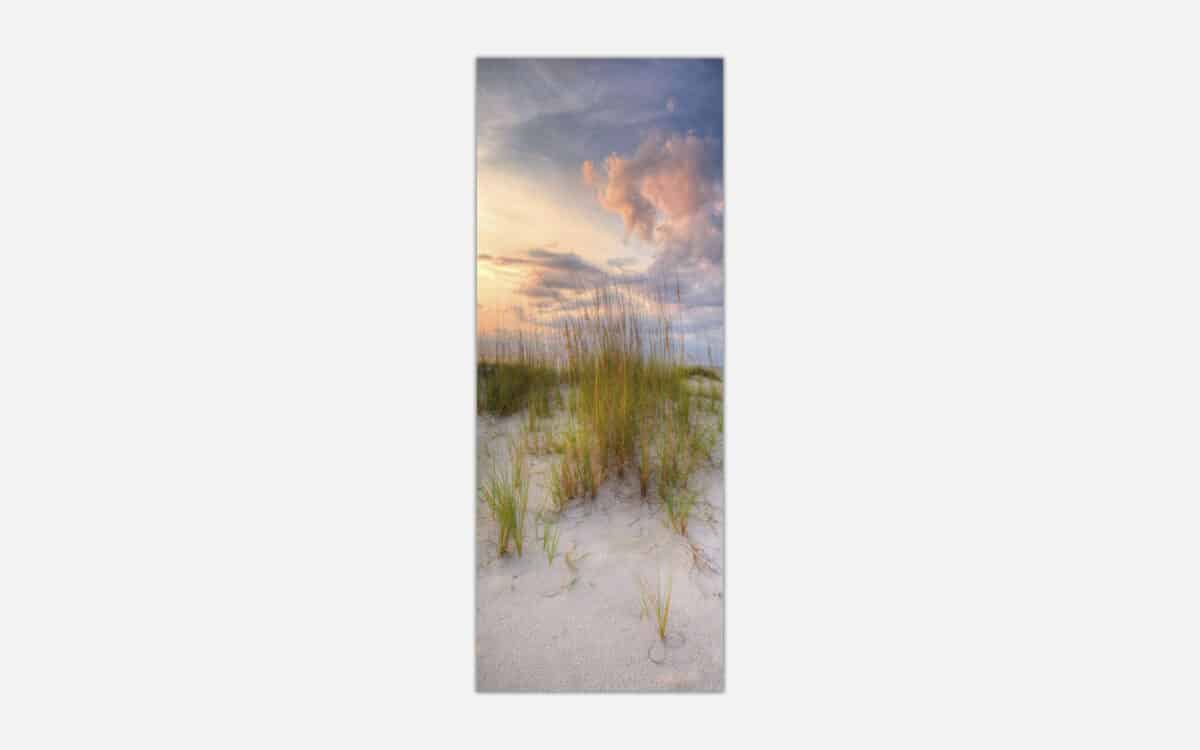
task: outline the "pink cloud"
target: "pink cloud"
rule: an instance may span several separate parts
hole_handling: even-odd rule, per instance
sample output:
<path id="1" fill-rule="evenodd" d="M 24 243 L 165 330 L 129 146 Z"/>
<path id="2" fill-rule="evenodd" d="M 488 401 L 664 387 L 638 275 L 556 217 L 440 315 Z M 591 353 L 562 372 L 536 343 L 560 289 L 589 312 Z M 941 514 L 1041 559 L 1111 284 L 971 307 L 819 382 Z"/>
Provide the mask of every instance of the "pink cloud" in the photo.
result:
<path id="1" fill-rule="evenodd" d="M 626 238 L 635 235 L 662 248 L 659 264 L 695 261 L 721 263 L 723 241 L 723 189 L 719 178 L 720 144 L 716 141 L 690 134 L 650 135 L 629 158 L 612 153 L 604 162 L 605 179 L 602 184 L 591 161 L 583 162 L 584 181 L 596 189 L 598 202 L 607 210 L 622 217 Z"/>

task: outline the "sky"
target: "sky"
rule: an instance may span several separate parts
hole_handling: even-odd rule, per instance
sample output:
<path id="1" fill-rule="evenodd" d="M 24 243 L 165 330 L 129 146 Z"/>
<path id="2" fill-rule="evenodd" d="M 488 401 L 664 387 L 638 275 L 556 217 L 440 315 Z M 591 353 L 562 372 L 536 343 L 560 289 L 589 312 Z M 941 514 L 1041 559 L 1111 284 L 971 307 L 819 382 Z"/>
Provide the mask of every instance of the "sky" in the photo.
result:
<path id="1" fill-rule="evenodd" d="M 626 281 L 632 290 L 649 290 L 664 281 L 681 290 L 674 315 L 686 333 L 689 360 L 723 364 L 724 308 L 723 70 L 721 60 L 681 59 L 479 59 L 477 66 L 477 328 L 481 340 L 501 331 L 554 326 L 563 316 L 574 314 L 586 290 L 614 279 Z"/>

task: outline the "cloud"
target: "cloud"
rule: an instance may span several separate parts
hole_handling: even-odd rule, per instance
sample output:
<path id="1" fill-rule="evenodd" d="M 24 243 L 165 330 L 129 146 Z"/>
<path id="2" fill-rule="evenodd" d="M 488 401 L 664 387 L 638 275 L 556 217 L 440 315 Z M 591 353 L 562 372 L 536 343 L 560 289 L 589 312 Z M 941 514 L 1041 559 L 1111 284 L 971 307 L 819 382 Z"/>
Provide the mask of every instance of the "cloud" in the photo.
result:
<path id="1" fill-rule="evenodd" d="M 586 290 L 608 282 L 609 276 L 605 271 L 585 260 L 573 252 L 557 252 L 541 248 L 527 250 L 524 256 L 500 256 L 482 255 L 478 256 L 486 262 L 503 267 L 522 267 L 529 270 L 517 292 L 522 295 L 534 298 L 562 299 L 564 291 Z"/>
<path id="2" fill-rule="evenodd" d="M 648 269 L 632 282 L 645 299 L 666 301 L 681 317 L 681 330 L 692 332 L 723 330 L 724 310 L 723 234 L 724 202 L 720 140 L 695 135 L 654 133 L 644 139 L 632 155 L 611 154 L 604 162 L 603 175 L 589 161 L 584 168 L 585 181 L 593 188 L 598 205 L 622 218 L 626 240 L 635 235 L 658 250 Z M 616 259 L 609 264 L 620 269 L 627 259 Z"/>
<path id="3" fill-rule="evenodd" d="M 514 291 L 524 299 L 516 318 L 519 323 L 553 328 L 595 304 L 594 290 L 614 283 L 613 292 L 650 308 L 660 304 L 665 305 L 676 322 L 677 330 L 687 333 L 712 334 L 723 330 L 724 280 L 719 268 L 682 265 L 667 272 L 656 273 L 620 271 L 611 273 L 585 260 L 576 253 L 534 248 L 520 254 L 498 256 L 481 254 L 481 261 L 494 266 L 519 270 L 522 278 Z M 612 258 L 606 263 L 618 270 L 636 258 Z M 719 343 L 723 337 L 719 335 L 715 340 Z"/>
<path id="4" fill-rule="evenodd" d="M 486 258 L 487 263 L 526 269 L 516 290 L 544 322 L 588 304 L 586 292 L 614 281 L 648 303 L 667 303 L 679 317 L 684 331 L 714 331 L 722 329 L 724 313 L 723 232 L 724 202 L 720 140 L 689 134 L 652 132 L 630 155 L 610 154 L 599 168 L 591 159 L 581 162 L 580 175 L 602 208 L 621 217 L 627 240 L 635 235 L 658 250 L 646 271 L 632 273 L 639 261 L 634 255 L 607 259 L 602 267 L 583 259 L 579 254 L 538 247 L 517 255 Z"/>
<path id="5" fill-rule="evenodd" d="M 611 258 L 607 260 L 608 265 L 618 268 L 625 268 L 638 264 L 638 258 L 630 256 L 627 257 L 623 257 Z"/>
<path id="6" fill-rule="evenodd" d="M 602 208 L 621 217 L 627 238 L 636 235 L 658 250 L 648 269 L 636 271 L 640 259 L 632 255 L 605 259 L 598 265 L 573 252 L 542 244 L 524 252 L 501 255 L 479 253 L 479 261 L 519 275 L 514 291 L 523 301 L 524 311 L 518 318 L 521 323 L 552 328 L 595 303 L 591 290 L 616 282 L 623 293 L 650 306 L 666 304 L 680 331 L 704 337 L 704 356 L 714 340 L 719 350 L 724 322 L 723 220 L 720 141 L 691 134 L 654 134 L 644 139 L 631 155 L 610 154 L 599 168 L 589 159 L 580 164 L 580 175 Z"/>
<path id="7" fill-rule="evenodd" d="M 717 139 L 700 137 L 694 134 L 670 134 L 654 133 L 647 137 L 630 157 L 612 154 L 605 159 L 603 180 L 590 160 L 583 163 L 584 182 L 595 189 L 597 200 L 602 207 L 622 218 L 626 240 L 635 236 L 660 248 L 653 270 L 663 271 L 693 265 L 719 266 L 723 258 L 723 224 L 724 202 L 721 174 L 721 145 Z"/>

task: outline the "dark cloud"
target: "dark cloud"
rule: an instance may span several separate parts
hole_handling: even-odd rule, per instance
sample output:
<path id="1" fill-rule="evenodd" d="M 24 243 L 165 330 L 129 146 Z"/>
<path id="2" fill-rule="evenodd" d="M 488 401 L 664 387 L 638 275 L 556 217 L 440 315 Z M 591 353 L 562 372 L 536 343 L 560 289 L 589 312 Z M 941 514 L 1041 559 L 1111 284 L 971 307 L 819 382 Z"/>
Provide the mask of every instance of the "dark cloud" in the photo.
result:
<path id="1" fill-rule="evenodd" d="M 588 290 L 608 282 L 609 276 L 605 271 L 585 260 L 573 252 L 559 252 L 538 248 L 527 251 L 524 256 L 481 256 L 485 261 L 498 266 L 529 268 L 528 273 L 518 291 L 522 295 L 535 298 L 561 299 L 564 291 Z"/>
<path id="2" fill-rule="evenodd" d="M 499 266 L 524 268 L 528 270 L 516 292 L 526 298 L 531 314 L 521 317 L 521 321 L 554 327 L 566 316 L 594 304 L 592 293 L 595 289 L 609 286 L 648 304 L 664 305 L 679 318 L 682 331 L 711 331 L 719 329 L 723 324 L 724 281 L 720 269 L 683 264 L 674 268 L 647 273 L 609 273 L 572 252 L 560 252 L 536 248 L 521 255 L 480 257 L 486 262 Z"/>
<path id="3" fill-rule="evenodd" d="M 639 260 L 635 257 L 630 256 L 628 257 L 621 257 L 608 259 L 606 264 L 618 268 L 623 268 L 636 265 Z"/>

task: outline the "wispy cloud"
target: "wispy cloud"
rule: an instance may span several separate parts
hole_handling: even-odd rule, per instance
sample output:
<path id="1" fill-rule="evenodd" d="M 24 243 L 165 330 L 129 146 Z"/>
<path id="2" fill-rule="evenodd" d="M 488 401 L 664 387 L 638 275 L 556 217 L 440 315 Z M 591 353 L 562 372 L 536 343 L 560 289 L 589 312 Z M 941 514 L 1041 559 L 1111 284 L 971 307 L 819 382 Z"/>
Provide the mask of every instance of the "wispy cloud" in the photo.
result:
<path id="1" fill-rule="evenodd" d="M 680 268 L 671 272 L 637 273 L 620 269 L 630 258 L 611 259 L 608 264 L 619 269 L 616 273 L 607 271 L 585 260 L 573 252 L 559 252 L 536 248 L 519 255 L 494 256 L 489 254 L 478 254 L 479 262 L 495 267 L 518 270 L 521 276 L 515 292 L 541 313 L 556 313 L 577 310 L 590 303 L 592 290 L 614 284 L 648 303 L 666 303 L 687 319 L 696 311 L 695 324 L 710 327 L 720 322 L 722 316 L 703 312 L 707 309 L 723 307 L 723 283 L 720 274 L 697 273 L 694 269 Z M 533 322 L 534 318 L 521 318 Z"/>
<path id="2" fill-rule="evenodd" d="M 518 267 L 526 270 L 523 280 L 517 289 L 517 293 L 526 297 L 559 300 L 563 300 L 564 292 L 586 290 L 608 283 L 609 275 L 602 269 L 585 260 L 573 252 L 558 252 L 541 248 L 529 249 L 523 256 L 495 256 L 484 254 L 477 256 L 481 261 L 500 267 Z"/>
<path id="3" fill-rule="evenodd" d="M 634 266 L 638 264 L 638 258 L 630 256 L 611 258 L 606 261 L 609 265 L 621 269 Z"/>

